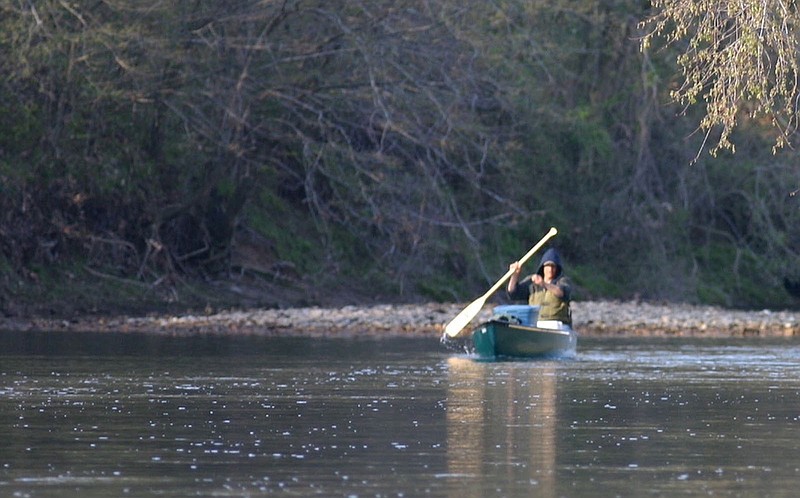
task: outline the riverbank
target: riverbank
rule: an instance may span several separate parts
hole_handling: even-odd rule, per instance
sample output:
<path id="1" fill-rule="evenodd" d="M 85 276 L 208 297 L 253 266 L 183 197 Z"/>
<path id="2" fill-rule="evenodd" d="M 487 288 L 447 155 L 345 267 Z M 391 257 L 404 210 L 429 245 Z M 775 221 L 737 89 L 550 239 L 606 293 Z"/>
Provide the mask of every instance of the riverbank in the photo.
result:
<path id="1" fill-rule="evenodd" d="M 469 303 L 434 304 L 401 304 L 331 307 L 302 307 L 279 309 L 259 309 L 215 311 L 208 309 L 204 313 L 175 315 L 85 317 L 65 320 L 45 319 L 8 319 L 0 321 L 0 329 L 10 330 L 83 331 L 164 334 L 168 335 L 227 334 L 249 334 L 269 336 L 320 336 L 343 337 L 366 336 L 441 336 L 444 326 Z M 573 303 L 574 326 L 582 336 L 703 336 L 707 337 L 760 336 L 768 337 L 800 335 L 800 313 L 789 311 L 749 311 L 729 310 L 717 307 L 635 302 L 615 302 L 583 301 Z M 490 317 L 493 304 L 487 304 L 473 323 Z"/>

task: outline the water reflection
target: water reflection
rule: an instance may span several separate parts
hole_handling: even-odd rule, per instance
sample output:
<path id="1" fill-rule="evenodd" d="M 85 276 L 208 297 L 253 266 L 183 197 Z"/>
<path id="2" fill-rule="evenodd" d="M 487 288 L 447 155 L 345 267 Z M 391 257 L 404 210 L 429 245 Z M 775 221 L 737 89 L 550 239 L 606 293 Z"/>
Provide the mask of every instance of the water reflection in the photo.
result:
<path id="1" fill-rule="evenodd" d="M 794 496 L 800 475 L 800 349 L 798 341 L 583 340 L 575 361 L 481 362 L 441 349 L 435 339 L 366 340 L 237 338 L 190 338 L 97 334 L 12 336 L 0 331 L 0 496 L 248 496 L 276 493 L 299 496 L 633 496 L 647 492 L 654 495 Z"/>
<path id="2" fill-rule="evenodd" d="M 466 496 L 484 496 L 502 482 L 509 487 L 535 490 L 537 495 L 545 497 L 555 496 L 558 413 L 556 364 L 551 362 L 485 363 L 462 357 L 448 358 L 448 395 L 447 416 L 448 442 L 448 467 L 450 475 L 472 481 L 466 492 Z M 452 496 L 464 496 L 464 490 L 460 489 Z"/>

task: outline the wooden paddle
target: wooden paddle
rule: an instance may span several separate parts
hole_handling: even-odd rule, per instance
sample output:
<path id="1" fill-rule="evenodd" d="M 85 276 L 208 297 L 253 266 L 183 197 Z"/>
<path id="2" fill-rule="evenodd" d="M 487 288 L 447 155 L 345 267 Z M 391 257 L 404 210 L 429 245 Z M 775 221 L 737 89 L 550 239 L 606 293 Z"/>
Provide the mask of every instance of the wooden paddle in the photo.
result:
<path id="1" fill-rule="evenodd" d="M 514 270 L 510 270 L 499 280 L 483 295 L 471 303 L 458 314 L 454 319 L 449 322 L 445 328 L 445 335 L 449 337 L 456 337 L 464 328 L 481 310 L 488 298 L 496 292 L 512 274 Z M 553 226 L 546 235 L 521 258 L 518 262 L 522 265 L 545 244 L 547 240 L 557 234 L 557 229 Z"/>

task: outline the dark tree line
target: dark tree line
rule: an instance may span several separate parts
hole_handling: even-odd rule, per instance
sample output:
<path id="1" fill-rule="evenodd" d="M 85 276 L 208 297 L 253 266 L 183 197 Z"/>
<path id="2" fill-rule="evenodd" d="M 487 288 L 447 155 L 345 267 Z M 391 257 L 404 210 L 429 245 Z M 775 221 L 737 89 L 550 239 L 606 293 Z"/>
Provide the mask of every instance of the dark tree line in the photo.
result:
<path id="1" fill-rule="evenodd" d="M 692 119 L 677 119 L 667 97 L 676 52 L 639 49 L 640 23 L 648 6 L 635 0 L 570 2 L 377 0 L 189 1 L 168 2 L 119 0 L 69 2 L 44 0 L 4 2 L 0 8 L 0 125 L 1 251 L 11 271 L 25 272 L 42 265 L 78 258 L 92 271 L 153 284 L 188 275 L 212 276 L 241 270 L 245 241 L 257 240 L 259 253 L 315 274 L 356 275 L 400 294 L 424 293 L 443 299 L 463 299 L 505 271 L 504 266 L 554 224 L 560 229 L 559 243 L 586 295 L 643 296 L 744 304 L 785 298 L 780 281 L 798 278 L 796 215 L 787 193 L 796 176 L 790 151 L 772 157 L 757 123 L 746 123 L 737 155 L 691 161 L 703 138 L 691 136 Z M 765 296 L 749 291 L 756 284 L 772 289 Z"/>

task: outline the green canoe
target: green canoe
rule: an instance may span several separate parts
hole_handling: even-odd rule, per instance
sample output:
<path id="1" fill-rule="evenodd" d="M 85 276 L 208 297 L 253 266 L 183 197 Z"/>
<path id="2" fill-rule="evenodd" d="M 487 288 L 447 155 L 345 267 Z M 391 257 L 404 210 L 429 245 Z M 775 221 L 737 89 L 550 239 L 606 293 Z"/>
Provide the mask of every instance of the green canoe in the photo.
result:
<path id="1" fill-rule="evenodd" d="M 526 306 L 500 306 L 495 308 L 493 316 L 473 330 L 472 337 L 475 354 L 483 358 L 514 357 L 536 358 L 541 357 L 569 357 L 575 354 L 577 343 L 577 333 L 568 326 L 564 325 L 559 329 L 545 328 L 530 325 L 538 316 L 538 307 Z"/>

